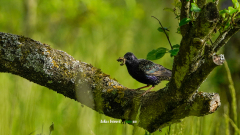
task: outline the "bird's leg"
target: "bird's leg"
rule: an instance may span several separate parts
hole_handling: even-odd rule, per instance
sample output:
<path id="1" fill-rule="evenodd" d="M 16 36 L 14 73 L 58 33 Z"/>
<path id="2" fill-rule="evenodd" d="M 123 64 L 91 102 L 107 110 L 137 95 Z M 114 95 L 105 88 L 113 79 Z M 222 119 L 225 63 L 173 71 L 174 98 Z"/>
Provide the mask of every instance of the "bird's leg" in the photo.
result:
<path id="1" fill-rule="evenodd" d="M 128 90 L 135 91 L 137 90 L 137 91 L 144 88 L 149 87 L 151 85 L 146 85 L 148 86 L 144 86 L 136 89 L 130 89 Z"/>
<path id="2" fill-rule="evenodd" d="M 135 89 L 138 90 L 151 86 L 149 85 L 145 86 Z"/>
<path id="3" fill-rule="evenodd" d="M 152 86 L 151 88 L 144 92 L 141 96 L 143 96 L 150 91 L 150 90 L 154 88 L 156 86 Z"/>

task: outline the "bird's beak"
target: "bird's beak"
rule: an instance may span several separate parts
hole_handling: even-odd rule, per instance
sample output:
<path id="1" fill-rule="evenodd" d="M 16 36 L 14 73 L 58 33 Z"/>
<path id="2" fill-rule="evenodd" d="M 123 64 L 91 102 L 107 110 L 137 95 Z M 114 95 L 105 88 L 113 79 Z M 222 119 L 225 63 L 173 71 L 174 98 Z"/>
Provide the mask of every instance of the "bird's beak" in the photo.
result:
<path id="1" fill-rule="evenodd" d="M 123 62 L 120 64 L 121 66 L 125 65 L 125 63 L 126 59 L 122 57 L 120 57 L 116 60 L 119 62 Z"/>

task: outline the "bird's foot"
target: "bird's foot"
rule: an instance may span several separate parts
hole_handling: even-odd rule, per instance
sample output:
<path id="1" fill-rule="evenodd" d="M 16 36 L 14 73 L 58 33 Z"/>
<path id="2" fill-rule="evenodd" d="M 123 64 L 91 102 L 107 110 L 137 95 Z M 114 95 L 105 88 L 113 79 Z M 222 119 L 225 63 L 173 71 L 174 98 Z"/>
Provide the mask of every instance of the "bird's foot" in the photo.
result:
<path id="1" fill-rule="evenodd" d="M 143 93 L 140 97 L 142 97 L 143 95 L 143 97 L 150 91 L 147 91 Z"/>
<path id="2" fill-rule="evenodd" d="M 144 88 L 151 86 L 149 85 L 145 86 L 144 86 L 137 89 L 135 90 L 140 90 Z"/>
<path id="3" fill-rule="evenodd" d="M 134 91 L 138 91 L 142 89 L 150 86 L 151 85 L 146 85 L 148 86 L 144 86 L 136 89 L 130 89 L 128 90 Z M 149 91 L 153 88 L 151 88 L 147 91 Z M 146 94 L 146 93 L 145 92 L 145 94 Z"/>
<path id="4" fill-rule="evenodd" d="M 140 91 L 142 89 L 139 88 L 137 89 L 129 89 L 127 90 L 136 91 Z"/>
<path id="5" fill-rule="evenodd" d="M 131 91 L 136 91 L 136 89 L 127 89 Z"/>
<path id="6" fill-rule="evenodd" d="M 150 90 L 154 88 L 155 87 L 151 87 L 151 88 L 144 92 L 140 97 L 145 96 Z"/>

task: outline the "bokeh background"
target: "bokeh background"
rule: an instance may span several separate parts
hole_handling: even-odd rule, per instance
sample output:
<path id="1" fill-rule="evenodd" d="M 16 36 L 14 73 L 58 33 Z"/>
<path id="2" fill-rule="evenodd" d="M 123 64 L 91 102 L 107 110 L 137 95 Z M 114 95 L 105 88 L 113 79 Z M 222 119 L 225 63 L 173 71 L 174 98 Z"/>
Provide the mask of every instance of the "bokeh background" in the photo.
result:
<path id="1" fill-rule="evenodd" d="M 161 20 L 162 24 L 170 30 L 170 39 L 173 44 L 179 44 L 182 36 L 177 33 L 178 22 L 173 13 L 162 10 L 167 7 L 173 8 L 173 0 L 110 0 L 73 0 L 69 1 L 51 0 L 0 0 L 0 32 L 3 32 L 27 36 L 35 40 L 48 44 L 53 48 L 63 50 L 77 59 L 91 64 L 117 80 L 126 87 L 133 88 L 137 88 L 144 85 L 131 78 L 127 71 L 126 67 L 120 66 L 116 59 L 128 52 L 132 52 L 139 58 L 145 58 L 148 52 L 159 47 L 165 47 L 171 49 L 164 34 L 157 31 L 159 25 L 157 21 L 150 16 L 154 16 Z M 51 135 L 78 135 L 82 134 L 97 135 L 119 135 L 132 134 L 141 135 L 145 134 L 145 130 L 141 128 L 129 125 L 117 124 L 103 124 L 99 122 L 102 120 L 115 120 L 86 107 L 75 101 L 65 97 L 49 89 L 33 83 L 21 77 L 7 73 L 0 73 L 0 135 L 38 135 L 49 134 L 49 127 L 54 122 L 54 130 Z M 224 66 L 217 67 L 209 76 L 200 87 L 199 91 L 210 92 L 216 92 L 220 94 L 222 105 L 215 113 L 202 117 L 190 117 L 183 119 L 181 123 L 171 125 L 170 134 L 197 135 L 233 134 L 235 130 L 229 121 L 228 117 L 234 120 L 237 116 L 232 111 L 235 107 L 238 115 L 240 100 L 239 95 L 240 83 L 240 62 L 239 58 L 240 52 L 238 45 L 240 43 L 239 34 L 234 36 L 229 43 L 220 53 L 224 53 L 228 62 L 234 84 L 235 92 L 231 94 L 236 97 L 236 102 L 232 105 L 232 97 L 230 92 L 226 69 Z M 154 61 L 170 69 L 172 68 L 173 58 L 167 54 L 162 59 Z M 161 132 L 155 132 L 154 135 L 163 135 L 169 132 L 169 127 L 165 127 Z M 222 8 L 227 5 L 231 4 L 231 0 L 221 1 Z M 163 82 L 153 90 L 157 90 L 164 87 L 167 82 Z M 235 123 L 239 130 L 240 120 L 239 115 Z"/>

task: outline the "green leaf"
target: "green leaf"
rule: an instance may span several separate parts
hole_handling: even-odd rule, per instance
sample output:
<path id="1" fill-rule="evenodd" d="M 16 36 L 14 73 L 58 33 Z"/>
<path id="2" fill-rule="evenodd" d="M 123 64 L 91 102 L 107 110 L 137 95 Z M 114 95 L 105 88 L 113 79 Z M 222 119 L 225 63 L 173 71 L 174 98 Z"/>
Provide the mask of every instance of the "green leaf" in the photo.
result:
<path id="1" fill-rule="evenodd" d="M 145 59 L 150 60 L 156 60 L 162 58 L 165 54 L 167 50 L 167 48 L 161 47 L 158 48 L 151 51 L 147 54 L 147 58 Z"/>
<path id="2" fill-rule="evenodd" d="M 176 15 L 176 19 L 180 18 L 180 15 Z"/>
<path id="3" fill-rule="evenodd" d="M 230 20 L 228 23 L 227 21 L 226 27 L 227 29 L 230 25 Z"/>
<path id="4" fill-rule="evenodd" d="M 197 4 L 193 3 L 191 3 L 191 11 L 196 12 L 200 12 L 201 10 L 202 9 L 198 7 Z"/>
<path id="5" fill-rule="evenodd" d="M 174 3 L 172 5 L 177 8 L 180 9 L 181 9 L 181 7 L 182 3 L 178 0 L 174 0 Z"/>
<path id="6" fill-rule="evenodd" d="M 229 14 L 229 11 L 225 9 L 224 10 L 220 10 L 219 14 L 221 15 L 225 13 Z"/>
<path id="7" fill-rule="evenodd" d="M 182 26 L 186 24 L 192 20 L 189 18 L 184 18 L 180 21 L 179 26 Z"/>
<path id="8" fill-rule="evenodd" d="M 156 55 L 156 59 L 158 59 L 162 58 L 165 54 L 167 52 L 163 53 L 159 53 Z"/>
<path id="9" fill-rule="evenodd" d="M 180 27 L 179 28 L 178 26 L 177 31 L 176 33 L 181 34 Z"/>
<path id="10" fill-rule="evenodd" d="M 240 15 L 238 15 L 234 18 L 240 18 Z"/>
<path id="11" fill-rule="evenodd" d="M 225 9 L 224 10 L 220 10 L 219 12 L 220 16 L 221 14 L 224 19 L 225 17 L 225 15 L 230 13 L 229 12 L 229 11 Z"/>
<path id="12" fill-rule="evenodd" d="M 230 21 L 228 21 L 224 27 L 224 30 L 227 30 L 230 26 Z"/>
<path id="13" fill-rule="evenodd" d="M 173 12 L 175 11 L 171 8 L 164 8 L 163 10 Z"/>
<path id="14" fill-rule="evenodd" d="M 179 48 L 175 48 L 171 50 L 169 50 L 169 52 L 171 57 L 174 56 L 176 56 L 178 54 L 179 50 Z"/>
<path id="15" fill-rule="evenodd" d="M 164 32 L 162 28 L 160 26 L 158 29 L 159 32 Z M 169 29 L 165 27 L 163 27 L 165 31 L 169 31 Z"/>
<path id="16" fill-rule="evenodd" d="M 178 44 L 171 46 L 174 48 L 179 48 L 181 46 Z"/>
<path id="17" fill-rule="evenodd" d="M 163 27 L 167 35 L 169 36 L 169 31 L 168 33 L 169 29 L 165 27 Z M 160 27 L 158 29 L 159 32 L 163 32 L 164 33 L 163 29 Z"/>
<path id="18" fill-rule="evenodd" d="M 224 10 L 220 10 L 219 13 L 224 19 L 227 13 L 228 15 L 229 13 L 229 11 L 225 9 Z"/>
<path id="19" fill-rule="evenodd" d="M 228 9 L 230 15 L 231 15 L 236 12 L 238 11 L 238 10 L 232 7 L 228 7 L 229 11 Z"/>
<path id="20" fill-rule="evenodd" d="M 232 0 L 232 2 L 234 6 L 234 8 L 238 9 L 239 8 L 239 4 L 238 0 Z"/>

